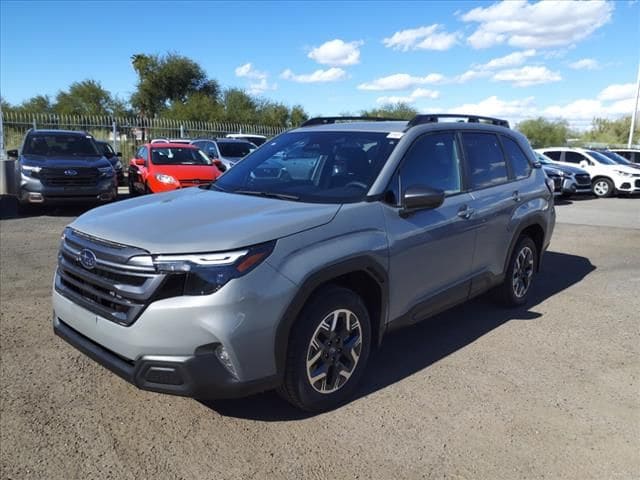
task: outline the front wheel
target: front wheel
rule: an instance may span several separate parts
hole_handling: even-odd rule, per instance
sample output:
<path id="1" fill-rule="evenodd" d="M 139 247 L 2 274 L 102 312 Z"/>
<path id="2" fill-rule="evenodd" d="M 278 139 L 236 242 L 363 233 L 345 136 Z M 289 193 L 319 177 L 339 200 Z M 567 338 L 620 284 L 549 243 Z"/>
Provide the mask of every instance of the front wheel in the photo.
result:
<path id="1" fill-rule="evenodd" d="M 351 290 L 342 287 L 332 286 L 318 291 L 309 303 L 305 306 L 291 332 L 283 384 L 279 390 L 280 395 L 295 406 L 303 410 L 314 412 L 326 411 L 343 403 L 353 396 L 364 373 L 370 350 L 371 336 L 371 327 L 369 314 L 361 298 Z"/>
<path id="2" fill-rule="evenodd" d="M 614 192 L 615 187 L 612 181 L 607 178 L 599 178 L 594 181 L 592 188 L 595 195 L 599 197 L 610 197 Z"/>
<path id="3" fill-rule="evenodd" d="M 527 236 L 523 236 L 518 241 L 510 259 L 503 283 L 498 288 L 499 297 L 503 304 L 507 306 L 514 307 L 522 305 L 526 302 L 530 294 L 535 276 L 538 259 L 539 254 L 536 245 L 531 238 Z"/>

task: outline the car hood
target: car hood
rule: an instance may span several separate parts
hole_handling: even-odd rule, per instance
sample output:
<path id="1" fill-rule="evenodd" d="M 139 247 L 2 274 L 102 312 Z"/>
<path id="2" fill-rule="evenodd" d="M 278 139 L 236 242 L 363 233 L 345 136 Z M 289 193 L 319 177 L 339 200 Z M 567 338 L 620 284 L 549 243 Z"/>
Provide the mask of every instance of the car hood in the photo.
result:
<path id="1" fill-rule="evenodd" d="M 588 174 L 588 172 L 582 168 L 568 165 L 560 164 L 555 164 L 551 165 L 548 165 L 555 169 L 560 170 L 566 173 L 570 173 L 575 175 L 582 174 Z"/>
<path id="2" fill-rule="evenodd" d="M 87 156 L 85 157 L 52 156 L 32 155 L 22 155 L 21 159 L 22 163 L 32 166 L 37 166 L 45 168 L 73 168 L 90 167 L 94 168 L 111 166 L 111 163 L 104 157 Z"/>
<path id="3" fill-rule="evenodd" d="M 607 165 L 607 167 L 611 169 L 636 175 L 640 173 L 636 168 L 625 165 L 619 164 L 615 164 L 617 165 Z"/>
<path id="4" fill-rule="evenodd" d="M 154 167 L 153 174 L 164 174 L 169 175 L 180 181 L 189 179 L 212 180 L 218 177 L 221 174 L 215 165 L 155 165 Z"/>
<path id="5" fill-rule="evenodd" d="M 126 245 L 138 247 L 155 254 L 211 252 L 236 249 L 280 238 L 331 222 L 341 205 L 329 204 L 312 204 L 221 192 L 198 188 L 188 188 L 161 194 L 156 194 L 114 203 L 94 209 L 77 218 L 70 226 L 75 229 L 95 237 Z"/>

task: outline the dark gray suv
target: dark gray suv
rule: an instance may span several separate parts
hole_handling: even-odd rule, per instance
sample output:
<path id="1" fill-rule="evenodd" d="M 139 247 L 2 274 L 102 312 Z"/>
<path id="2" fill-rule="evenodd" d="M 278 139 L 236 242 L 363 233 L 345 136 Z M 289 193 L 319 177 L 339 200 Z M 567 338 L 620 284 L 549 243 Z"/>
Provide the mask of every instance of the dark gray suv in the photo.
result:
<path id="1" fill-rule="evenodd" d="M 54 332 L 86 354 L 139 388 L 200 398 L 234 397 L 274 388 L 297 407 L 311 411 L 327 410 L 347 401 L 356 391 L 372 349 L 380 344 L 390 329 L 413 324 L 493 288 L 506 305 L 524 305 L 556 222 L 552 193 L 526 139 L 503 120 L 473 116 L 450 118 L 446 115 L 419 115 L 411 121 L 343 121 L 339 118 L 316 118 L 265 143 L 210 186 L 186 189 L 109 204 L 80 216 L 64 232 L 53 288 Z"/>

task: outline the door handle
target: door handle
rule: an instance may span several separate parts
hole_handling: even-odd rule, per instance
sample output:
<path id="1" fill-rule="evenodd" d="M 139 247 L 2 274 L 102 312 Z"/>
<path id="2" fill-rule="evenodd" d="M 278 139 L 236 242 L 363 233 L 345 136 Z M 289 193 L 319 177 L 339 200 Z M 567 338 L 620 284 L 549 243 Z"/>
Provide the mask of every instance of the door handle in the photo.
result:
<path id="1" fill-rule="evenodd" d="M 475 210 L 471 208 L 466 205 L 465 205 L 461 207 L 457 213 L 458 216 L 464 219 L 470 219 L 473 214 L 474 214 Z"/>
<path id="2" fill-rule="evenodd" d="M 519 191 L 514 191 L 513 194 L 513 199 L 515 202 L 519 202 L 521 201 L 521 197 L 519 193 Z"/>

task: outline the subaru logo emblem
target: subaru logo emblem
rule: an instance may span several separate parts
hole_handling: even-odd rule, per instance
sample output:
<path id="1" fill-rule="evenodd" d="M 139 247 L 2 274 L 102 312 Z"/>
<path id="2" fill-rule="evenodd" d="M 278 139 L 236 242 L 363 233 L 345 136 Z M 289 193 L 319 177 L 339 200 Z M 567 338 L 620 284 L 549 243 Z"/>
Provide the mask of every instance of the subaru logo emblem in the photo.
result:
<path id="1" fill-rule="evenodd" d="M 69 176 L 74 176 L 78 174 L 77 170 L 69 169 L 64 171 L 64 175 Z"/>
<path id="2" fill-rule="evenodd" d="M 95 268 L 97 261 L 95 254 L 91 250 L 83 249 L 79 255 L 79 260 L 82 266 L 87 269 L 91 270 L 91 269 Z"/>

